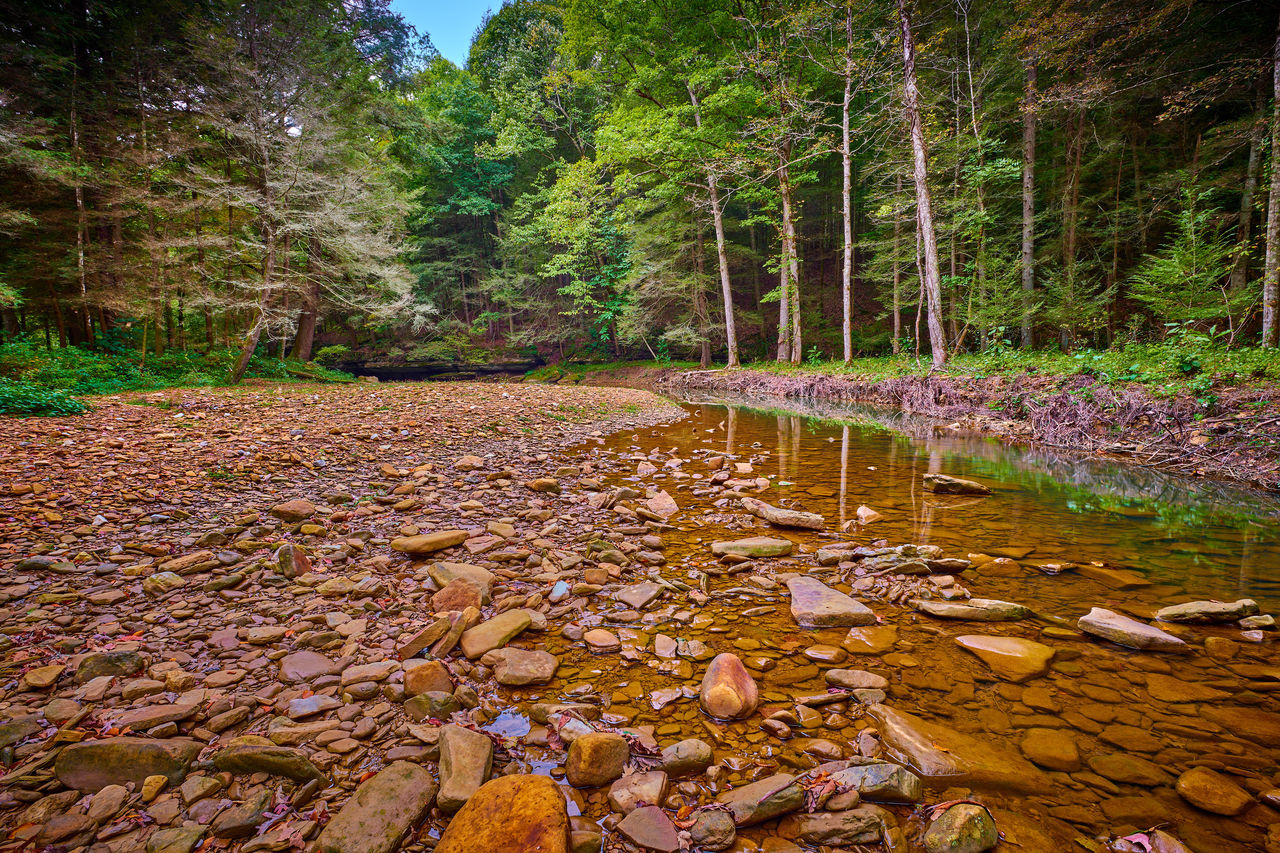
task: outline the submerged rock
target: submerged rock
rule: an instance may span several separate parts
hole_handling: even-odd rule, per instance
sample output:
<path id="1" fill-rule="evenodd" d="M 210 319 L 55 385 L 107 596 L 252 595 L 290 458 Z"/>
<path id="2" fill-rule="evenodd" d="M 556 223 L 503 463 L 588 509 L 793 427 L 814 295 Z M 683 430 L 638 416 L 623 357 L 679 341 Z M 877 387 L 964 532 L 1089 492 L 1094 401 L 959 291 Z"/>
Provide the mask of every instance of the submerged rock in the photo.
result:
<path id="1" fill-rule="evenodd" d="M 1253 599 L 1241 599 L 1234 602 L 1202 601 L 1193 601 L 1161 608 L 1156 614 L 1156 620 L 1164 622 L 1205 624 L 1233 622 L 1259 613 L 1259 605 Z"/>
<path id="2" fill-rule="evenodd" d="M 881 839 L 882 823 L 879 809 L 872 806 L 862 806 L 842 811 L 809 813 L 795 816 L 798 837 L 807 844 L 840 846 L 878 843 Z"/>
<path id="3" fill-rule="evenodd" d="M 793 618 L 802 627 L 814 628 L 821 627 L 849 627 L 873 625 L 877 622 L 875 613 L 865 605 L 842 592 L 832 589 L 814 578 L 802 574 L 788 579 L 787 584 L 791 599 L 790 607 Z"/>
<path id="4" fill-rule="evenodd" d="M 729 555 L 750 558 L 757 558 L 786 556 L 792 553 L 794 546 L 789 540 L 766 537 L 751 537 L 739 540 L 714 542 L 711 546 L 712 553 L 717 556 Z"/>
<path id="5" fill-rule="evenodd" d="M 1021 682 L 1045 673 L 1055 653 L 1054 649 L 1038 642 L 1014 637 L 979 635 L 964 635 L 956 638 L 956 643 L 982 660 L 998 675 L 1010 681 Z"/>
<path id="6" fill-rule="evenodd" d="M 739 503 L 751 514 L 777 526 L 784 527 L 817 530 L 821 530 L 825 525 L 825 519 L 820 515 L 813 513 L 777 507 L 754 498 L 742 497 Z"/>
<path id="7" fill-rule="evenodd" d="M 657 851 L 661 853 L 676 853 L 680 848 L 680 841 L 676 827 L 668 815 L 658 806 L 649 805 L 632 811 L 618 825 L 618 831 L 633 843 L 645 849 Z"/>
<path id="8" fill-rule="evenodd" d="M 923 475 L 923 482 L 925 490 L 936 494 L 951 495 L 988 495 L 992 493 L 990 488 L 976 481 L 935 473 Z"/>
<path id="9" fill-rule="evenodd" d="M 1185 800 L 1200 809 L 1219 815 L 1234 816 L 1242 813 L 1254 804 L 1254 798 L 1238 785 L 1227 777 L 1207 767 L 1195 767 L 1183 773 L 1178 779 L 1175 786 L 1178 794 Z"/>
<path id="10" fill-rule="evenodd" d="M 555 782 L 546 776 L 520 774 L 499 777 L 484 784 L 453 817 L 435 849 L 436 853 L 498 853 L 502 851 L 536 851 L 540 853 L 569 853 L 569 822 L 564 798 Z"/>
<path id="11" fill-rule="evenodd" d="M 707 714 L 718 719 L 737 720 L 751 715 L 756 709 L 759 699 L 757 685 L 739 658 L 731 653 L 722 653 L 712 660 L 703 678 L 699 696 L 700 705 Z"/>
<path id="12" fill-rule="evenodd" d="M 916 610 L 938 618 L 987 622 L 1020 620 L 1031 616 L 1030 608 L 1010 602 L 990 599 L 972 598 L 962 602 L 949 602 L 921 599 L 915 599 L 911 603 Z"/>
<path id="13" fill-rule="evenodd" d="M 1077 625 L 1080 630 L 1127 647 L 1152 651 L 1187 651 L 1187 646 L 1184 641 L 1158 628 L 1106 609 L 1094 607 L 1090 612 L 1079 619 Z"/>
<path id="14" fill-rule="evenodd" d="M 754 783 L 732 789 L 717 796 L 717 802 L 728 807 L 737 826 L 751 826 L 797 810 L 804 804 L 804 790 L 795 777 L 789 774 L 777 774 Z"/>
<path id="15" fill-rule="evenodd" d="M 878 802 L 912 803 L 919 802 L 923 796 L 922 780 L 907 768 L 889 762 L 867 759 L 853 759 L 849 766 L 831 773 L 830 778 L 842 788 L 856 791 L 863 799 Z"/>
<path id="16" fill-rule="evenodd" d="M 999 842 L 999 835 L 994 821 L 984 807 L 968 803 L 960 803 L 949 808 L 933 821 L 923 837 L 924 846 L 928 853 L 980 853 L 994 849 Z"/>

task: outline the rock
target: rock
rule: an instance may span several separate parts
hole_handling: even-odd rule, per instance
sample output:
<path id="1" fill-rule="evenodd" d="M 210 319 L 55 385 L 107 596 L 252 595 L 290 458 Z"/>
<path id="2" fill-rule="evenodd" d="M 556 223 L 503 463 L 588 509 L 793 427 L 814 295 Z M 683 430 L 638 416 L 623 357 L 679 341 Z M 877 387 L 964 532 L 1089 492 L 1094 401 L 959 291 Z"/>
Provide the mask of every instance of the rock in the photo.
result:
<path id="1" fill-rule="evenodd" d="M 663 490 L 646 501 L 646 507 L 655 514 L 665 519 L 679 512 L 679 506 L 669 493 Z"/>
<path id="2" fill-rule="evenodd" d="M 884 690 L 889 687 L 889 681 L 882 676 L 862 670 L 835 669 L 825 672 L 825 680 L 829 685 L 849 689 L 875 689 Z"/>
<path id="3" fill-rule="evenodd" d="M 478 609 L 484 605 L 484 598 L 482 590 L 469 578 L 459 577 L 451 581 L 431 597 L 432 608 L 438 613 L 449 611 L 463 611 L 470 607 Z"/>
<path id="4" fill-rule="evenodd" d="M 916 610 L 938 618 L 988 622 L 1021 620 L 1030 616 L 1032 611 L 1022 605 L 998 600 L 973 598 L 963 602 L 949 602 L 919 599 L 912 600 L 912 605 Z"/>
<path id="5" fill-rule="evenodd" d="M 309 682 L 329 673 L 334 669 L 335 663 L 324 655 L 308 650 L 304 650 L 287 654 L 280 662 L 280 676 L 283 681 L 299 683 Z"/>
<path id="6" fill-rule="evenodd" d="M 634 610 L 643 610 L 655 599 L 661 594 L 663 588 L 655 583 L 647 581 L 625 587 L 615 593 L 614 597 Z"/>
<path id="7" fill-rule="evenodd" d="M 266 818 L 265 813 L 271 801 L 271 794 L 263 790 L 243 802 L 221 812 L 210 826 L 211 833 L 217 838 L 234 839 L 243 838 L 253 835 L 256 829 Z"/>
<path id="8" fill-rule="evenodd" d="M 1141 575 L 1131 571 L 1107 566 L 1101 566 L 1090 563 L 1074 564 L 1076 573 L 1114 589 L 1126 590 L 1143 588 L 1151 586 L 1152 582 Z"/>
<path id="9" fill-rule="evenodd" d="M 502 613 L 465 631 L 461 638 L 461 647 L 464 654 L 471 659 L 479 658 L 487 652 L 503 646 L 526 629 L 533 623 L 528 612 L 522 609 L 513 609 Z"/>
<path id="10" fill-rule="evenodd" d="M 439 762 L 440 784 L 438 796 L 438 806 L 445 814 L 451 814 L 459 810 L 488 779 L 492 769 L 493 743 L 485 734 L 455 725 L 447 725 L 441 728 L 439 739 Z"/>
<path id="11" fill-rule="evenodd" d="M 702 709 L 712 717 L 725 720 L 735 720 L 747 718 L 755 711 L 759 700 L 757 685 L 739 658 L 731 653 L 722 653 L 712 660 L 702 680 L 699 698 Z"/>
<path id="12" fill-rule="evenodd" d="M 420 722 L 432 719 L 447 720 L 455 713 L 461 710 L 461 705 L 453 693 L 438 691 L 429 691 L 410 698 L 404 704 L 404 710 L 411 720 Z"/>
<path id="13" fill-rule="evenodd" d="M 129 676 L 139 673 L 146 664 L 140 653 L 126 652 L 103 652 L 86 655 L 76 667 L 75 679 L 78 684 L 83 684 L 102 676 L 120 677 Z"/>
<path id="14" fill-rule="evenodd" d="M 1037 642 L 1016 637 L 979 635 L 963 635 L 956 638 L 956 643 L 982 660 L 998 675 L 1012 682 L 1022 682 L 1045 673 L 1055 653 L 1053 648 Z"/>
<path id="15" fill-rule="evenodd" d="M 925 491 L 945 495 L 987 495 L 992 494 L 990 488 L 975 481 L 935 473 L 923 475 L 923 483 Z"/>
<path id="16" fill-rule="evenodd" d="M 443 662 L 434 660 L 428 661 L 414 659 L 405 663 L 403 684 L 406 696 L 412 697 L 429 692 L 438 692 L 452 694 L 454 686 L 450 672 Z"/>
<path id="17" fill-rule="evenodd" d="M 390 546 L 393 550 L 412 555 L 422 555 L 431 553 L 458 545 L 465 541 L 469 537 L 465 530 L 445 530 L 394 539 L 390 542 Z"/>
<path id="18" fill-rule="evenodd" d="M 857 520 L 859 524 L 868 525 L 884 519 L 884 515 L 879 512 L 865 505 L 860 505 L 856 511 Z"/>
<path id="19" fill-rule="evenodd" d="M 1068 732 L 1059 729 L 1039 728 L 1029 728 L 1024 733 L 1020 745 L 1023 755 L 1037 765 L 1047 769 L 1068 772 L 1073 772 L 1081 768 L 1081 760 L 1076 742 Z"/>
<path id="20" fill-rule="evenodd" d="M 1080 630 L 1127 647 L 1153 651 L 1168 651 L 1181 652 L 1187 650 L 1187 645 L 1181 640 L 1157 628 L 1103 608 L 1093 607 L 1090 612 L 1078 620 L 1077 626 Z"/>
<path id="21" fill-rule="evenodd" d="M 55 664 L 30 669 L 22 676 L 21 683 L 24 689 L 44 690 L 53 686 L 67 666 L 60 664 Z"/>
<path id="22" fill-rule="evenodd" d="M 556 656 L 544 651 L 528 651 L 509 647 L 493 650 L 484 654 L 481 659 L 481 663 L 494 669 L 495 680 L 500 684 L 508 686 L 522 686 L 534 684 L 545 684 L 553 679 L 560 662 Z"/>
<path id="23" fill-rule="evenodd" d="M 797 815 L 795 821 L 799 838 L 808 844 L 845 846 L 864 844 L 876 844 L 881 840 L 882 822 L 879 809 L 872 806 L 863 806 L 852 809 L 830 812 L 819 812 Z"/>
<path id="24" fill-rule="evenodd" d="M 1105 755 L 1095 755 L 1088 760 L 1089 768 L 1098 775 L 1115 782 L 1148 786 L 1165 785 L 1169 779 L 1168 774 L 1156 764 L 1134 755 L 1123 753 L 1116 753 Z"/>
<path id="25" fill-rule="evenodd" d="M 947 784 L 970 784 L 1030 793 L 1044 793 L 1051 789 L 1046 775 L 1008 747 L 992 739 L 970 735 L 878 703 L 867 708 L 868 715 L 877 725 L 887 757 L 910 768 L 926 780 L 946 780 Z"/>
<path id="26" fill-rule="evenodd" d="M 697 849 L 716 851 L 726 850 L 732 847 L 736 839 L 736 827 L 731 815 L 722 810 L 714 808 L 703 808 L 694 813 L 694 824 L 689 830 L 691 839 Z"/>
<path id="27" fill-rule="evenodd" d="M 728 807 L 737 826 L 751 826 L 797 810 L 804 804 L 804 789 L 797 782 L 797 777 L 787 774 L 776 774 L 759 781 L 723 792 L 716 797 L 718 802 Z"/>
<path id="28" fill-rule="evenodd" d="M 1153 699 L 1161 702 L 1180 703 L 1215 701 L 1227 698 L 1230 693 L 1203 685 L 1186 682 L 1168 675 L 1150 672 L 1146 676 L 1147 691 Z"/>
<path id="29" fill-rule="evenodd" d="M 390 764 L 360 786 L 320 833 L 314 848 L 315 853 L 392 853 L 400 848 L 401 841 L 425 818 L 436 796 L 437 786 L 427 769 L 402 760 Z M 499 848 L 474 848 L 496 852 Z"/>
<path id="30" fill-rule="evenodd" d="M 617 636 L 608 630 L 597 628 L 586 632 L 582 638 L 592 652 L 601 653 L 615 652 L 621 649 L 621 642 Z"/>
<path id="31" fill-rule="evenodd" d="M 1254 804 L 1254 798 L 1242 788 L 1227 777 L 1207 767 L 1195 767 L 1181 774 L 1176 783 L 1176 791 L 1187 802 L 1200 809 L 1215 814 L 1230 816 L 1240 815 Z"/>
<path id="32" fill-rule="evenodd" d="M 624 736 L 614 733 L 593 731 L 576 738 L 570 745 L 565 764 L 566 780 L 575 787 L 598 787 L 608 784 L 621 777 L 630 754 L 629 746 Z"/>
<path id="33" fill-rule="evenodd" d="M 147 838 L 146 853 L 192 853 L 203 838 L 207 830 L 206 826 L 185 826 L 161 828 L 155 831 Z"/>
<path id="34" fill-rule="evenodd" d="M 981 853 L 995 848 L 1000 841 L 995 822 L 984 807 L 967 803 L 961 803 L 950 807 L 932 822 L 922 838 L 927 853 Z"/>
<path id="35" fill-rule="evenodd" d="M 460 578 L 464 578 L 472 582 L 481 592 L 482 602 L 487 605 L 490 601 L 491 588 L 495 575 L 482 567 L 464 563 L 442 562 L 434 563 L 428 570 L 429 575 L 436 584 L 442 588 Z"/>
<path id="36" fill-rule="evenodd" d="M 145 803 L 149 803 L 155 799 L 166 787 L 169 781 L 166 776 L 157 774 L 146 777 L 143 781 L 140 792 L 141 799 Z"/>
<path id="37" fill-rule="evenodd" d="M 692 738 L 683 740 L 662 749 L 660 755 L 661 765 L 664 771 L 671 776 L 696 775 L 705 770 L 713 762 L 713 751 L 710 745 L 701 740 Z"/>
<path id="38" fill-rule="evenodd" d="M 812 513 L 776 507 L 763 501 L 748 497 L 741 497 L 740 504 L 751 514 L 777 526 L 783 527 L 819 530 L 823 529 L 825 525 L 825 519 L 820 515 Z"/>
<path id="39" fill-rule="evenodd" d="M 786 581 L 791 598 L 790 608 L 793 617 L 799 626 L 808 628 L 827 627 L 848 627 L 874 625 L 877 617 L 867 606 L 845 594 L 830 588 L 816 579 L 805 575 L 797 575 Z"/>
<path id="40" fill-rule="evenodd" d="M 843 789 L 856 790 L 863 799 L 878 802 L 911 803 L 919 802 L 923 796 L 923 785 L 921 779 L 907 768 L 888 762 L 871 760 L 864 764 L 857 760 L 854 764 L 829 775 Z"/>
<path id="41" fill-rule="evenodd" d="M 124 786 L 112 784 L 105 787 L 93 795 L 87 814 L 90 819 L 99 824 L 108 821 L 118 813 L 130 797 L 129 791 Z"/>
<path id="42" fill-rule="evenodd" d="M 617 826 L 618 832 L 640 847 L 662 853 L 676 853 L 680 848 L 680 842 L 677 830 L 673 822 L 659 806 L 646 806 L 630 812 Z"/>
<path id="43" fill-rule="evenodd" d="M 292 579 L 312 571 L 312 564 L 305 551 L 296 544 L 287 542 L 278 547 L 273 555 L 279 572 L 285 578 Z"/>
<path id="44" fill-rule="evenodd" d="M 720 556 L 729 555 L 748 558 L 760 558 L 786 556 L 792 553 L 794 546 L 789 540 L 765 537 L 753 537 L 732 541 L 721 541 L 712 543 L 711 547 L 713 555 Z"/>
<path id="45" fill-rule="evenodd" d="M 435 849 L 435 853 L 498 853 L 502 851 L 536 853 L 568 853 L 569 825 L 564 798 L 555 782 L 546 776 L 528 775 L 508 775 L 491 780 L 481 787 L 452 819 Z"/>
<path id="46" fill-rule="evenodd" d="M 1233 622 L 1259 613 L 1259 605 L 1253 599 L 1241 599 L 1234 602 L 1194 601 L 1162 608 L 1156 612 L 1156 620 L 1161 622 L 1204 624 Z"/>
<path id="47" fill-rule="evenodd" d="M 302 522 L 314 515 L 317 509 L 313 503 L 304 499 L 295 499 L 277 505 L 271 508 L 270 514 L 282 520 L 292 523 Z"/>
<path id="48" fill-rule="evenodd" d="M 884 625 L 880 626 L 851 628 L 841 645 L 845 650 L 852 654 L 879 655 L 893 648 L 898 640 L 898 627 L 893 625 Z"/>
<path id="49" fill-rule="evenodd" d="M 111 738 L 69 744 L 59 754 L 54 765 L 55 774 L 63 785 L 85 793 L 95 793 L 109 785 L 132 783 L 140 787 L 148 776 L 162 775 L 173 785 L 179 784 L 201 748 L 201 743 L 183 739 L 159 740 L 125 736 Z"/>
<path id="50" fill-rule="evenodd" d="M 484 467 L 485 463 L 481 457 L 471 454 L 467 454 L 460 457 L 452 464 L 457 471 L 466 472 L 477 470 Z"/>
<path id="51" fill-rule="evenodd" d="M 144 593 L 153 597 L 157 597 L 180 588 L 186 585 L 186 580 L 178 574 L 168 571 L 160 571 L 149 576 L 143 580 L 142 588 Z"/>
<path id="52" fill-rule="evenodd" d="M 28 715 L 0 724 L 0 749 L 12 746 L 19 743 L 27 738 L 42 732 L 44 728 L 37 715 Z"/>
<path id="53" fill-rule="evenodd" d="M 630 773 L 615 781 L 609 791 L 608 797 L 611 808 L 616 811 L 627 814 L 644 805 L 661 804 L 665 801 L 668 792 L 669 780 L 668 774 L 660 769 L 646 772 Z"/>
<path id="54" fill-rule="evenodd" d="M 1203 706 L 1200 710 L 1201 715 L 1235 735 L 1268 747 L 1280 747 L 1280 715 L 1255 708 Z"/>
<path id="55" fill-rule="evenodd" d="M 308 758 L 301 750 L 288 747 L 245 744 L 224 747 L 212 756 L 212 762 L 218 770 L 235 773 L 253 773 L 260 772 L 288 778 L 298 782 L 306 782 L 313 779 L 327 783 L 326 777 Z"/>

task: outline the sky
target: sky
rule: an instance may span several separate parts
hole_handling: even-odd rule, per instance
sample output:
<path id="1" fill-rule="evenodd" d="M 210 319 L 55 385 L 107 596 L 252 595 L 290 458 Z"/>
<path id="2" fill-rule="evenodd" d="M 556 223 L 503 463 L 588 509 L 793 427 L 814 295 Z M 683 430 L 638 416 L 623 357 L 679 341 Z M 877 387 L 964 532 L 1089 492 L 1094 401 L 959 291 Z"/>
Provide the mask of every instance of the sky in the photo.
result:
<path id="1" fill-rule="evenodd" d="M 436 48 L 445 57 L 461 67 L 466 63 L 472 38 L 481 23 L 486 12 L 491 9 L 495 11 L 501 6 L 501 0 L 392 0 L 391 8 L 400 14 L 420 32 L 428 34 Z"/>

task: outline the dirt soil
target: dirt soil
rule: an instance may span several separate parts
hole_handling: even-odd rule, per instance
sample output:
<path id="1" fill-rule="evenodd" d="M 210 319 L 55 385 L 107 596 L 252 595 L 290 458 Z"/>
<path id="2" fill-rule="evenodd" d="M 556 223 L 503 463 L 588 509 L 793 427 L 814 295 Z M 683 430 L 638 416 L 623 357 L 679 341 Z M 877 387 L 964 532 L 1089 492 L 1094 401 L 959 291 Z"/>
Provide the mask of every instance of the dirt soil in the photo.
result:
<path id="1" fill-rule="evenodd" d="M 1219 399 L 1211 411 L 1187 394 L 1172 398 L 1157 397 L 1141 385 L 1107 385 L 1087 376 L 904 377 L 880 380 L 801 373 L 784 375 L 752 370 L 684 371 L 637 367 L 585 374 L 585 383 L 612 386 L 652 387 L 672 393 L 699 392 L 793 399 L 822 399 L 883 406 L 1017 441 L 1123 458 L 1131 462 L 1189 475 L 1222 478 L 1273 491 L 1280 490 L 1280 388 L 1265 386 L 1216 388 Z"/>

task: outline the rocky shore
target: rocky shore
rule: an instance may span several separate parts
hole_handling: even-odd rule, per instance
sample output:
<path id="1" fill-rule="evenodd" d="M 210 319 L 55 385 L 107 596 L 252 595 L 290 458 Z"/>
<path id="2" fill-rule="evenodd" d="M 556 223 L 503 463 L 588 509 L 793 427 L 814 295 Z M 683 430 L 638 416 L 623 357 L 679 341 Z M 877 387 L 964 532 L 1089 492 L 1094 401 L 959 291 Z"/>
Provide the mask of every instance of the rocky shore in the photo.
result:
<path id="1" fill-rule="evenodd" d="M 872 507 L 844 532 L 805 507 L 772 504 L 759 449 L 677 456 L 641 428 L 679 419 L 681 411 L 642 391 L 463 384 L 177 392 L 106 403 L 82 420 L 0 422 L 0 617 L 5 659 L 0 695 L 1 850 L 178 853 L 202 851 L 659 851 L 928 850 L 1204 850 L 1206 842 L 1280 851 L 1274 620 L 1253 602 L 1178 601 L 1156 611 L 1100 597 L 1070 614 L 979 593 L 1022 571 L 1085 577 L 1109 590 L 1145 582 L 1121 568 L 1088 563 L 1036 565 L 1026 549 L 948 555 L 936 546 L 876 540 Z M 935 475 L 921 486 L 942 500 L 998 500 L 983 484 Z"/>

